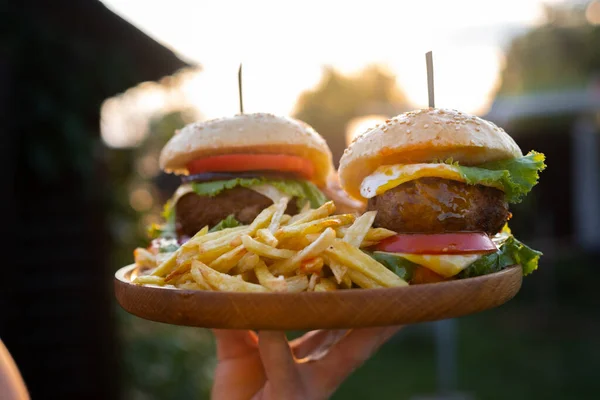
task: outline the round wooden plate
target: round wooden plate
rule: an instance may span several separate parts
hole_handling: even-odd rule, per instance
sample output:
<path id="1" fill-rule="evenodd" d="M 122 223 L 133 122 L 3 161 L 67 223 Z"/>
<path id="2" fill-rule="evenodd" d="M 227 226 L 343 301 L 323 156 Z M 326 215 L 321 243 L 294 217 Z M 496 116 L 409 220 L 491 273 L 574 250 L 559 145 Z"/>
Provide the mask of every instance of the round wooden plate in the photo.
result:
<path id="1" fill-rule="evenodd" d="M 463 316 L 499 306 L 514 297 L 521 287 L 522 279 L 522 270 L 520 266 L 514 266 L 499 272 L 479 277 L 453 281 L 396 288 L 376 289 L 359 289 L 324 292 L 280 293 L 247 293 L 183 290 L 170 287 L 142 286 L 130 283 L 130 276 L 136 265 L 129 265 L 116 272 L 114 281 L 116 297 L 120 305 L 127 311 L 137 316 L 150 320 L 177 325 L 211 328 L 267 330 L 292 330 L 341 329 L 408 324 Z"/>

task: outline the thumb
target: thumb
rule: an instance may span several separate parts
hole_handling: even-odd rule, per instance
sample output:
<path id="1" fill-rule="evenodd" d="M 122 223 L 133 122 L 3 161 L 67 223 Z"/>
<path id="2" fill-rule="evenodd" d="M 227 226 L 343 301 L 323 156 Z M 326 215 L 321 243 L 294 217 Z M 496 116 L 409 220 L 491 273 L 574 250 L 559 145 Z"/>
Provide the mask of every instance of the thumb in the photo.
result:
<path id="1" fill-rule="evenodd" d="M 302 383 L 290 348 L 284 331 L 260 331 L 258 335 L 259 341 L 259 351 L 267 379 L 267 384 L 264 389 L 264 397 L 276 399 L 301 399 L 303 390 Z"/>

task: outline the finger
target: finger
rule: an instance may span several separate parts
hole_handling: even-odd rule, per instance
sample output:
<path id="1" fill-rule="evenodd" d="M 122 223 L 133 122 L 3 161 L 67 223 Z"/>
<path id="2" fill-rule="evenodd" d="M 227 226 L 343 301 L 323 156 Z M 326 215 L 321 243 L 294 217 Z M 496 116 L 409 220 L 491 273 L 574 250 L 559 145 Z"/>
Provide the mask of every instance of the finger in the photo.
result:
<path id="1" fill-rule="evenodd" d="M 219 361 L 222 361 L 228 359 L 241 357 L 256 350 L 258 346 L 258 340 L 254 332 L 245 330 L 233 330 L 213 329 L 213 334 L 215 335 L 217 348 L 217 357 Z"/>
<path id="2" fill-rule="evenodd" d="M 322 358 L 332 346 L 344 337 L 349 330 L 318 330 L 316 331 L 312 331 L 290 342 L 290 346 L 292 349 L 294 356 L 301 362 L 313 361 Z"/>
<path id="3" fill-rule="evenodd" d="M 293 356 L 284 331 L 261 331 L 258 333 L 259 343 L 259 350 L 269 387 L 264 389 L 269 391 L 270 398 L 282 398 L 289 399 L 296 398 L 302 389 L 300 379 Z"/>
<path id="4" fill-rule="evenodd" d="M 332 347 L 327 354 L 317 362 L 303 365 L 312 380 L 326 393 L 331 393 L 345 380 L 347 376 L 374 354 L 379 348 L 384 343 L 396 333 L 401 327 L 396 326 L 392 327 L 357 329 L 351 331 L 341 340 Z"/>

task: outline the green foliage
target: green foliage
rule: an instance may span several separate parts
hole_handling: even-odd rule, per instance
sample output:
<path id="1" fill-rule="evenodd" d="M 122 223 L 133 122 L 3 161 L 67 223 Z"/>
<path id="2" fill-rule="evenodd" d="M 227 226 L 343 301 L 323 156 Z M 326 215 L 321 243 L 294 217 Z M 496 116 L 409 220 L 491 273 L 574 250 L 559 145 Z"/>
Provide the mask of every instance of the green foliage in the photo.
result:
<path id="1" fill-rule="evenodd" d="M 590 78 L 600 70 L 600 26 L 589 25 L 585 20 L 583 9 L 569 5 L 554 5 L 547 9 L 549 23 L 537 27 L 512 41 L 506 56 L 505 68 L 502 73 L 502 83 L 498 93 L 505 95 L 518 94 L 551 89 L 559 89 L 573 87 L 582 87 L 588 83 Z"/>
<path id="2" fill-rule="evenodd" d="M 122 340 L 122 360 L 125 377 L 123 392 L 123 398 L 132 399 L 188 399 L 209 398 L 215 361 L 215 350 L 213 337 L 209 330 L 168 325 L 144 320 L 128 314 L 119 308 L 119 328 Z"/>

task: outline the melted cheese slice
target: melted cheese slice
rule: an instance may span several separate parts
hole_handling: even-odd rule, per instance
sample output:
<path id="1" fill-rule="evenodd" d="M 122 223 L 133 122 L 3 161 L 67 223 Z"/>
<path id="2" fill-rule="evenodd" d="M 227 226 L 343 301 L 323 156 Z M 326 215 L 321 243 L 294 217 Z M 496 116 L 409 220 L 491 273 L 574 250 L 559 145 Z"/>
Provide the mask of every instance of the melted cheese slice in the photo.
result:
<path id="1" fill-rule="evenodd" d="M 381 194 L 388 190 L 407 182 L 413 180 L 426 177 L 435 177 L 464 182 L 465 180 L 457 166 L 446 164 L 420 163 L 418 164 L 409 164 L 387 165 L 381 166 L 375 170 L 372 174 L 364 178 L 360 188 L 361 195 L 366 198 L 371 198 Z"/>
<path id="2" fill-rule="evenodd" d="M 249 187 L 252 190 L 270 199 L 276 204 L 280 199 L 285 198 L 291 197 L 283 193 L 276 188 L 267 184 L 263 184 Z M 172 204 L 176 204 L 178 200 L 186 194 L 194 192 L 192 184 L 187 183 L 179 186 L 173 195 L 171 199 Z"/>
<path id="3" fill-rule="evenodd" d="M 481 254 L 463 255 L 421 255 L 401 253 L 395 253 L 399 256 L 429 269 L 446 278 L 455 276 L 471 264 L 481 257 Z"/>
<path id="4" fill-rule="evenodd" d="M 287 198 L 289 200 L 290 196 L 283 193 L 273 186 L 268 184 L 259 185 L 248 187 L 252 190 L 272 200 L 275 205 L 283 198 Z"/>

